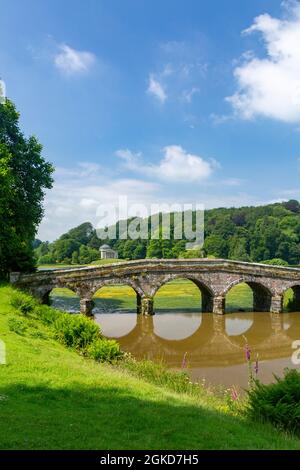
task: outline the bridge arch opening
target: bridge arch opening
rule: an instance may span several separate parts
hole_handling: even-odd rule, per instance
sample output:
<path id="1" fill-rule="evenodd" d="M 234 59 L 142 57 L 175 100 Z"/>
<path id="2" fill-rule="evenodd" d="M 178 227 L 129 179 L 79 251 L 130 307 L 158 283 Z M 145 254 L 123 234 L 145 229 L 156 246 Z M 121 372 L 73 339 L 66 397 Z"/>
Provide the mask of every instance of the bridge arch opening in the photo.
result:
<path id="1" fill-rule="evenodd" d="M 122 338 L 127 336 L 136 327 L 137 321 L 137 317 L 136 313 L 139 307 L 139 295 L 130 285 L 122 284 L 108 284 L 98 288 L 93 296 L 93 315 L 95 315 L 95 321 L 100 324 L 101 330 L 106 337 Z"/>
<path id="2" fill-rule="evenodd" d="M 94 307 L 93 308 L 93 314 L 120 313 L 134 313 L 138 311 L 140 304 L 140 297 L 133 287 L 127 284 L 107 284 L 100 287 L 96 291 L 93 296 Z"/>
<path id="3" fill-rule="evenodd" d="M 176 311 L 211 312 L 213 305 L 213 295 L 210 289 L 200 281 L 194 279 L 182 277 L 175 278 L 168 280 L 159 287 L 155 293 L 154 300 L 154 311 L 169 311 L 171 310 Z"/>
<path id="4" fill-rule="evenodd" d="M 288 312 L 300 312 L 300 283 L 299 285 L 295 285 L 291 287 L 284 292 L 283 299 L 284 310 Z"/>
<path id="5" fill-rule="evenodd" d="M 269 312 L 271 308 L 272 295 L 268 288 L 261 284 L 256 282 L 246 281 L 241 280 L 240 282 L 235 283 L 226 291 L 225 302 L 225 311 L 228 312 Z"/>
<path id="6" fill-rule="evenodd" d="M 43 299 L 43 303 L 50 305 L 55 308 L 71 313 L 80 313 L 80 299 L 78 295 L 72 290 L 68 288 L 58 288 L 54 288 L 46 293 Z"/>

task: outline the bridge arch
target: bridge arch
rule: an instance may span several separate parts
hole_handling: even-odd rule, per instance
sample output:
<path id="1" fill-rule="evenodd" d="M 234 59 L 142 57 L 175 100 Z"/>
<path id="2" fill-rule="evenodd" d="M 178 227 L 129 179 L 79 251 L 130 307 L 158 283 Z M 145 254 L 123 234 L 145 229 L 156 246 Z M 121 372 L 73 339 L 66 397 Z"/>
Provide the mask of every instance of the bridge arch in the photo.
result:
<path id="1" fill-rule="evenodd" d="M 38 296 L 43 304 L 50 305 L 58 309 L 66 311 L 72 313 L 78 313 L 80 310 L 80 292 L 73 286 L 66 285 L 58 283 L 46 289 L 42 290 Z"/>
<path id="2" fill-rule="evenodd" d="M 119 309 L 123 309 L 122 302 L 125 297 L 125 305 L 127 300 L 128 305 L 128 309 L 131 309 L 131 306 L 136 309 L 137 313 L 140 313 L 141 307 L 141 300 L 144 294 L 142 290 L 133 282 L 129 279 L 125 280 L 111 280 L 105 280 L 93 286 L 90 292 L 91 299 L 93 303 L 93 307 L 97 307 L 97 303 L 102 303 L 102 305 L 98 308 L 103 310 L 98 313 L 105 313 L 105 311 L 109 312 L 113 309 L 115 311 Z M 101 294 L 105 288 L 112 288 L 116 295 L 109 296 L 105 299 L 101 298 Z M 130 298 L 133 293 L 135 297 L 134 301 Z M 117 293 L 117 289 L 124 292 Z M 97 293 L 100 293 L 99 297 L 95 297 Z M 129 288 L 131 292 L 126 292 Z M 135 304 L 133 307 L 133 303 Z"/>
<path id="3" fill-rule="evenodd" d="M 290 311 L 291 312 L 300 312 L 300 283 L 296 283 L 292 282 L 283 290 L 282 295 L 284 302 L 286 310 Z"/>
<path id="4" fill-rule="evenodd" d="M 246 284 L 250 288 L 252 292 L 253 298 L 252 302 L 253 306 L 253 311 L 260 312 L 271 312 L 272 298 L 274 294 L 270 287 L 260 280 L 253 280 L 252 278 L 241 276 L 227 284 L 225 288 L 222 293 L 224 300 L 224 306 L 226 310 L 226 297 L 230 290 L 234 287 L 242 284 Z"/>
<path id="5" fill-rule="evenodd" d="M 124 278 L 120 279 L 118 278 L 114 279 L 110 278 L 108 279 L 104 279 L 98 282 L 94 282 L 90 288 L 89 291 L 91 297 L 99 290 L 103 287 L 114 286 L 126 285 L 130 287 L 134 290 L 137 295 L 144 296 L 145 294 L 143 290 L 138 283 L 134 280 L 130 278 Z"/>
<path id="6" fill-rule="evenodd" d="M 151 295 L 154 299 L 160 289 L 164 286 L 170 282 L 177 280 L 186 280 L 190 281 L 195 285 L 196 285 L 199 290 L 199 294 L 201 294 L 201 308 L 202 312 L 212 312 L 213 308 L 213 303 L 214 293 L 212 289 L 202 278 L 188 274 L 184 274 L 178 273 L 180 274 L 169 274 L 159 279 L 159 281 L 152 287 L 151 291 Z"/>

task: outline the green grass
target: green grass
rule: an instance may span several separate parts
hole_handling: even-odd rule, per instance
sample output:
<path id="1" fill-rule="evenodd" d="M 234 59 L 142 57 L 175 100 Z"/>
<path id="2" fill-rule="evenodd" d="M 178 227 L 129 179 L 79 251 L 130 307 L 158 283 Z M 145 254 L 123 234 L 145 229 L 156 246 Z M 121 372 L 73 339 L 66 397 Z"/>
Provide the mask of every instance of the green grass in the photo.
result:
<path id="1" fill-rule="evenodd" d="M 100 259 L 95 261 L 90 264 L 91 266 L 98 265 L 103 265 L 107 264 L 116 263 L 126 262 L 128 260 L 122 259 L 114 258 L 116 259 Z"/>
<path id="2" fill-rule="evenodd" d="M 0 290 L 0 323 L 1 339 L 6 343 L 7 365 L 0 365 L 0 449 L 287 449 L 300 449 L 300 441 L 274 430 L 271 426 L 255 423 L 231 414 L 225 402 L 199 387 L 199 393 L 192 395 L 175 393 L 170 385 L 158 386 L 159 377 L 165 377 L 162 369 L 153 365 L 151 374 L 148 365 L 146 373 L 143 364 L 136 363 L 131 369 L 99 364 L 84 358 L 74 351 L 66 348 L 53 339 L 49 330 L 35 317 L 25 317 L 13 311 L 10 302 L 13 289 L 4 285 Z"/>
<path id="3" fill-rule="evenodd" d="M 104 265 L 108 264 L 115 263 L 125 262 L 127 260 L 121 259 L 100 259 L 88 264 L 78 264 L 74 265 L 70 264 L 43 264 L 38 266 L 38 270 L 55 269 L 67 269 L 78 268 L 87 266 Z"/>

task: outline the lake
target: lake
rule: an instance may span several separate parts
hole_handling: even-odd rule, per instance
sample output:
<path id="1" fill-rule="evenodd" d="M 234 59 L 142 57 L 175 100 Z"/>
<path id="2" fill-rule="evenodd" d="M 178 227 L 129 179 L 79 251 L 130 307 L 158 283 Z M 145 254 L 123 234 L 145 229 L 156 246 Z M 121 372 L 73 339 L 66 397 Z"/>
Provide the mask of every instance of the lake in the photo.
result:
<path id="1" fill-rule="evenodd" d="M 300 339 L 300 313 L 286 313 L 280 314 L 245 312 L 228 313 L 223 316 L 216 316 L 209 313 L 201 313 L 198 309 L 190 310 L 178 309 L 160 310 L 152 317 L 144 317 L 131 310 L 118 310 L 116 305 L 107 304 L 99 299 L 95 299 L 96 306 L 94 310 L 96 322 L 100 324 L 105 337 L 117 339 L 123 350 L 131 353 L 134 357 L 162 361 L 171 369 L 182 370 L 182 364 L 186 362 L 185 371 L 189 373 L 193 381 L 204 381 L 208 384 L 230 387 L 234 385 L 240 389 L 246 388 L 248 381 L 248 370 L 244 350 L 246 342 L 249 344 L 253 361 L 258 357 L 259 365 L 258 379 L 266 383 L 273 380 L 273 374 L 281 375 L 286 367 L 296 367 L 291 360 L 294 350 L 292 346 L 293 342 Z M 78 299 L 58 296 L 53 298 L 53 306 L 72 312 L 78 311 Z"/>

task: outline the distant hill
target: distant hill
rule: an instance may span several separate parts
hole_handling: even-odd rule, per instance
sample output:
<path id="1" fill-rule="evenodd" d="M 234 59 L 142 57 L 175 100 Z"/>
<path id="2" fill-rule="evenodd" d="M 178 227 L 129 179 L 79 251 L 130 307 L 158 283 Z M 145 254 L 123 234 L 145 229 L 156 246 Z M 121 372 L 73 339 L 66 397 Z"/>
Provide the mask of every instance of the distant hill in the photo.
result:
<path id="1" fill-rule="evenodd" d="M 206 256 L 257 262 L 268 262 L 278 264 L 285 264 L 296 265 L 300 264 L 300 205 L 298 201 L 292 199 L 291 201 L 255 207 L 227 208 L 212 209 L 205 211 L 205 240 L 202 249 L 185 251 L 186 240 L 174 240 L 172 236 L 174 228 L 173 214 L 171 214 L 171 240 L 162 239 L 163 227 L 159 230 L 160 238 L 153 240 L 124 240 L 119 238 L 104 241 L 118 251 L 120 258 L 128 259 L 155 258 L 198 257 Z M 34 245 L 38 264 L 66 263 L 77 264 L 85 264 L 93 262 L 99 258 L 99 246 L 105 242 L 98 238 L 95 228 L 90 223 L 86 222 L 64 234 L 57 240 L 52 243 L 36 240 Z"/>

